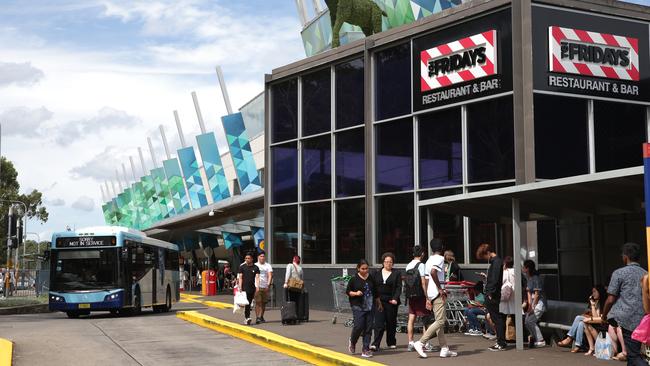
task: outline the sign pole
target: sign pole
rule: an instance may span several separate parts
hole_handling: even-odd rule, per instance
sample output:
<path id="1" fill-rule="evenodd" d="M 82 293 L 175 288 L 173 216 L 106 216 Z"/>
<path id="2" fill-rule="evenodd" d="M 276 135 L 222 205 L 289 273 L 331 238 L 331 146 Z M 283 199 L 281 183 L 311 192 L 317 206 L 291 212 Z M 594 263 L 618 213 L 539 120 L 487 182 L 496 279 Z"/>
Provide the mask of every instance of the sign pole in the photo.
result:
<path id="1" fill-rule="evenodd" d="M 648 265 L 650 265 L 650 205 L 648 205 L 650 198 L 650 143 L 643 143 L 643 179 L 645 195 L 645 231 L 646 251 L 648 258 Z"/>

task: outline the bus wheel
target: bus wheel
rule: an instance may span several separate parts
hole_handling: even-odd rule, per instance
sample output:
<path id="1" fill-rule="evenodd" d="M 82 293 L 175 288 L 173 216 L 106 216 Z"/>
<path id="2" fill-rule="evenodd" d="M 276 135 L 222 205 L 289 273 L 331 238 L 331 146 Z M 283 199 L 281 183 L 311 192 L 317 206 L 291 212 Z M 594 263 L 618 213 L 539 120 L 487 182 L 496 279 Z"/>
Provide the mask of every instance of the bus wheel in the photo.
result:
<path id="1" fill-rule="evenodd" d="M 79 318 L 80 314 L 79 312 L 75 311 L 67 311 L 66 313 L 68 317 L 74 319 Z"/>
<path id="2" fill-rule="evenodd" d="M 118 309 L 111 309 L 110 312 L 110 314 L 114 316 L 118 314 Z"/>
<path id="3" fill-rule="evenodd" d="M 166 303 L 164 311 L 166 312 L 170 311 L 172 307 L 171 292 L 169 287 L 168 286 L 166 293 Z"/>

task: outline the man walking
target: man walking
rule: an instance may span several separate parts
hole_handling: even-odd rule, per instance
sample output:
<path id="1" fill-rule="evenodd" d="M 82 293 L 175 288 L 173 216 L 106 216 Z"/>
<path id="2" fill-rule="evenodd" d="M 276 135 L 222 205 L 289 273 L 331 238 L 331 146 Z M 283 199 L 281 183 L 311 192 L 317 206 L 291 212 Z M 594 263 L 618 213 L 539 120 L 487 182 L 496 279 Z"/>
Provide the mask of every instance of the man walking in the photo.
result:
<path id="1" fill-rule="evenodd" d="M 430 241 L 431 254 L 425 265 L 425 273 L 427 285 L 427 295 L 426 308 L 433 311 L 435 318 L 435 322 L 428 327 L 420 340 L 414 343 L 414 347 L 420 357 L 427 358 L 423 348 L 426 343 L 436 334 L 441 348 L 440 357 L 455 357 L 458 353 L 449 350 L 444 332 L 444 328 L 446 321 L 446 314 L 445 310 L 446 294 L 443 287 L 445 275 L 444 270 L 444 258 L 442 255 L 444 248 L 441 239 L 434 238 Z"/>
<path id="2" fill-rule="evenodd" d="M 505 328 L 505 316 L 499 312 L 499 307 L 501 296 L 501 291 L 503 276 L 503 260 L 497 255 L 489 244 L 485 243 L 479 245 L 476 252 L 476 258 L 480 260 L 484 260 L 489 262 L 488 272 L 486 276 L 485 291 L 485 306 L 491 318 L 495 325 L 497 336 L 497 343 L 487 349 L 492 351 L 502 351 L 506 349 Z"/>
<path id="3" fill-rule="evenodd" d="M 627 366 L 635 366 L 648 365 L 641 356 L 641 343 L 633 339 L 631 335 L 641 321 L 644 315 L 644 310 L 642 296 L 641 280 L 647 272 L 647 271 L 640 267 L 638 262 L 640 258 L 640 248 L 638 244 L 634 243 L 625 243 L 622 248 L 622 257 L 625 267 L 620 268 L 613 272 L 608 289 L 608 297 L 604 306 L 602 318 L 607 319 L 612 326 L 619 326 L 622 331 L 624 342 L 627 352 Z"/>
<path id="4" fill-rule="evenodd" d="M 263 251 L 258 254 L 258 262 L 255 263 L 259 270 L 259 289 L 255 296 L 256 308 L 255 306 L 256 318 L 256 324 L 265 322 L 264 316 L 266 305 L 269 299 L 269 288 L 272 283 L 273 275 L 273 268 L 265 259 L 265 252 Z"/>
<path id="5" fill-rule="evenodd" d="M 259 288 L 259 282 L 260 272 L 258 267 L 253 262 L 253 256 L 250 252 L 245 255 L 245 262 L 240 265 L 238 276 L 238 285 L 239 291 L 245 291 L 247 298 L 249 304 L 245 306 L 244 317 L 245 315 L 245 324 L 250 325 L 252 321 L 250 317 L 251 305 L 253 299 Z"/>

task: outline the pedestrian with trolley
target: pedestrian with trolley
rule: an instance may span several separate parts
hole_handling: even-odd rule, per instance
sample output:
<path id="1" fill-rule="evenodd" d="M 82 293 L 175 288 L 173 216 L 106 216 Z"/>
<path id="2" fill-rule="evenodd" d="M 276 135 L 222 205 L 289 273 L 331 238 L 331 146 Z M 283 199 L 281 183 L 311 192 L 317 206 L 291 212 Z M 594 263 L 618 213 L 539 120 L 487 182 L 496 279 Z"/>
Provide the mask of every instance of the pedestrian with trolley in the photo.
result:
<path id="1" fill-rule="evenodd" d="M 402 288 L 402 284 L 401 271 L 393 268 L 395 258 L 392 252 L 387 252 L 382 255 L 382 269 L 371 274 L 373 281 L 376 285 L 377 295 L 381 303 L 381 307 L 375 307 L 373 316 L 374 320 L 374 340 L 370 348 L 373 351 L 378 351 L 384 332 L 386 332 L 386 343 L 389 349 L 396 349 L 396 342 L 397 312 L 399 307 Z"/>
<path id="2" fill-rule="evenodd" d="M 292 263 L 288 264 L 286 268 L 285 274 L 284 287 L 287 291 L 288 301 L 292 301 L 298 303 L 300 299 L 304 287 L 303 270 L 301 266 L 300 267 L 301 260 L 300 256 L 296 255 L 292 259 Z"/>
<path id="3" fill-rule="evenodd" d="M 273 277 L 273 269 L 271 265 L 266 262 L 265 252 L 261 251 L 258 255 L 258 260 L 255 264 L 259 269 L 259 289 L 255 296 L 256 308 L 255 306 L 256 318 L 256 324 L 263 323 L 265 322 L 264 315 L 267 303 L 269 299 L 269 290 Z"/>
<path id="4" fill-rule="evenodd" d="M 355 354 L 357 341 L 361 336 L 363 346 L 361 356 L 365 358 L 373 357 L 370 347 L 372 332 L 372 314 L 373 304 L 377 307 L 379 311 L 383 310 L 382 305 L 376 294 L 376 287 L 372 277 L 368 274 L 369 268 L 368 262 L 363 258 L 357 265 L 357 274 L 349 280 L 346 290 L 353 314 L 354 324 L 350 337 L 348 345 L 348 349 L 351 354 Z"/>
<path id="5" fill-rule="evenodd" d="M 250 325 L 252 321 L 250 317 L 251 309 L 251 304 L 258 290 L 259 290 L 260 274 L 259 268 L 253 263 L 253 254 L 248 252 L 245 256 L 245 261 L 239 266 L 238 281 L 238 285 L 239 291 L 245 291 L 248 303 L 245 307 L 244 314 L 246 325 Z"/>
<path id="6" fill-rule="evenodd" d="M 484 243 L 479 245 L 476 252 L 476 258 L 479 260 L 489 261 L 489 265 L 488 272 L 485 276 L 486 279 L 484 291 L 485 295 L 485 306 L 489 314 L 491 319 L 494 323 L 497 336 L 497 342 L 487 349 L 493 351 L 502 351 L 506 349 L 507 345 L 505 337 L 505 318 L 499 309 L 501 297 L 501 292 L 503 280 L 503 261 L 495 252 L 490 244 Z"/>
<path id="7" fill-rule="evenodd" d="M 444 332 L 446 317 L 445 305 L 446 301 L 446 294 L 444 290 L 444 281 L 445 277 L 444 268 L 445 261 L 443 255 L 444 247 L 442 241 L 436 237 L 430 241 L 431 254 L 425 265 L 425 269 L 427 284 L 427 300 L 426 307 L 434 312 L 435 320 L 432 325 L 428 327 L 420 340 L 414 343 L 414 347 L 421 358 L 428 358 L 424 351 L 424 344 L 436 334 L 441 348 L 440 357 L 456 357 L 457 353 L 449 349 Z"/>

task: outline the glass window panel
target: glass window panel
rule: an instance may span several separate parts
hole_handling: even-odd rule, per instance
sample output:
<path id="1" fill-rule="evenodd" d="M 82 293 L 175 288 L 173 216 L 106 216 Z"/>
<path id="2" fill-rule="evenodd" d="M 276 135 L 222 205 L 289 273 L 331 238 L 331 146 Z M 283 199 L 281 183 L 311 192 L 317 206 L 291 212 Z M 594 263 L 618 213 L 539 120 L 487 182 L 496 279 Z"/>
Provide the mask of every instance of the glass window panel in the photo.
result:
<path id="1" fill-rule="evenodd" d="M 271 147 L 272 165 L 272 202 L 276 204 L 293 202 L 297 202 L 298 166 L 298 152 L 295 142 Z"/>
<path id="2" fill-rule="evenodd" d="M 277 142 L 285 140 L 293 139 L 297 137 L 297 79 L 294 78 L 285 82 L 273 85 L 271 88 L 271 110 L 272 132 L 272 141 Z"/>
<path id="3" fill-rule="evenodd" d="M 492 221 L 488 221 L 476 219 L 470 219 L 470 247 L 472 251 L 470 253 L 470 263 L 486 263 L 481 260 L 476 260 L 476 251 L 479 245 L 483 243 L 489 243 L 499 256 L 503 258 L 507 256 L 512 256 L 513 251 L 512 238 L 512 225 L 496 223 Z"/>
<path id="4" fill-rule="evenodd" d="M 363 195 L 365 191 L 365 176 L 364 129 L 361 128 L 342 132 L 336 134 L 336 197 L 346 197 L 350 196 Z"/>
<path id="5" fill-rule="evenodd" d="M 457 263 L 464 263 L 464 240 L 463 217 L 458 215 L 454 215 L 437 212 L 431 210 L 433 231 L 434 236 L 432 237 L 441 239 L 446 249 L 453 251 Z"/>
<path id="6" fill-rule="evenodd" d="M 302 206 L 303 232 L 302 236 L 303 240 L 302 257 L 305 263 L 331 263 L 331 202 L 322 202 L 320 203 L 307 204 Z"/>
<path id="7" fill-rule="evenodd" d="M 307 75 L 302 77 L 302 128 L 303 136 L 329 131 L 331 128 L 331 74 L 330 67 Z"/>
<path id="8" fill-rule="evenodd" d="M 476 192 L 495 189 L 502 188 L 515 185 L 514 181 L 511 182 L 494 184 L 483 184 L 472 186 L 467 186 L 468 193 L 469 192 Z"/>
<path id="9" fill-rule="evenodd" d="M 396 191 L 409 190 L 413 189 L 413 139 L 412 135 L 413 131 L 411 118 L 407 118 L 401 120 L 383 123 L 376 126 L 376 161 L 375 165 L 377 190 L 379 193 Z"/>
<path id="10" fill-rule="evenodd" d="M 440 189 L 424 191 L 419 192 L 419 200 L 424 200 L 443 197 L 452 195 L 463 194 L 463 188 L 451 188 L 449 189 Z"/>
<path id="11" fill-rule="evenodd" d="M 302 150 L 302 200 L 305 201 L 329 198 L 331 197 L 331 139 L 329 135 L 308 139 L 303 141 Z"/>
<path id="12" fill-rule="evenodd" d="M 467 105 L 468 161 L 468 179 L 470 183 L 504 180 L 514 178 L 514 129 L 512 96 L 490 100 L 483 102 L 475 103 Z"/>
<path id="13" fill-rule="evenodd" d="M 293 256 L 297 255 L 298 251 L 297 244 L 298 244 L 297 221 L 297 205 L 291 205 L 271 208 L 272 244 L 273 263 L 287 263 L 291 262 Z"/>
<path id="14" fill-rule="evenodd" d="M 388 252 L 395 254 L 397 263 L 408 263 L 412 258 L 412 248 L 414 245 L 414 209 L 413 194 L 403 194 L 380 196 L 376 198 L 377 214 L 377 232 L 378 248 L 377 257 L 380 258 L 383 253 Z"/>
<path id="15" fill-rule="evenodd" d="M 376 71 L 375 76 L 376 98 L 375 102 L 376 120 L 381 120 L 402 115 L 409 114 L 411 110 L 411 64 L 410 45 L 407 43 L 375 53 L 375 65 Z"/>
<path id="16" fill-rule="evenodd" d="M 588 151 L 588 129 L 587 100 L 583 99 L 538 94 L 534 94 L 535 149 L 536 178 L 549 179 L 585 174 L 589 172 Z"/>
<path id="17" fill-rule="evenodd" d="M 594 116 L 596 171 L 602 171 L 625 168 L 643 165 L 642 145 L 646 140 L 646 107 L 641 105 L 600 101 L 594 101 Z"/>
<path id="18" fill-rule="evenodd" d="M 336 128 L 343 128 L 361 124 L 364 122 L 364 61 L 362 57 L 354 60 L 335 66 L 335 81 L 336 85 L 335 89 L 336 99 Z"/>
<path id="19" fill-rule="evenodd" d="M 556 224 L 555 220 L 539 220 L 537 223 L 537 242 L 539 257 L 539 263 L 546 264 L 557 264 L 557 245 Z"/>
<path id="20" fill-rule="evenodd" d="M 460 108 L 453 108 L 427 114 L 419 118 L 419 178 L 420 188 L 428 188 L 462 184 L 462 161 L 461 112 Z"/>
<path id="21" fill-rule="evenodd" d="M 336 201 L 336 229 L 337 263 L 357 263 L 360 259 L 365 257 L 365 200 L 361 198 L 359 199 L 353 199 Z"/>

